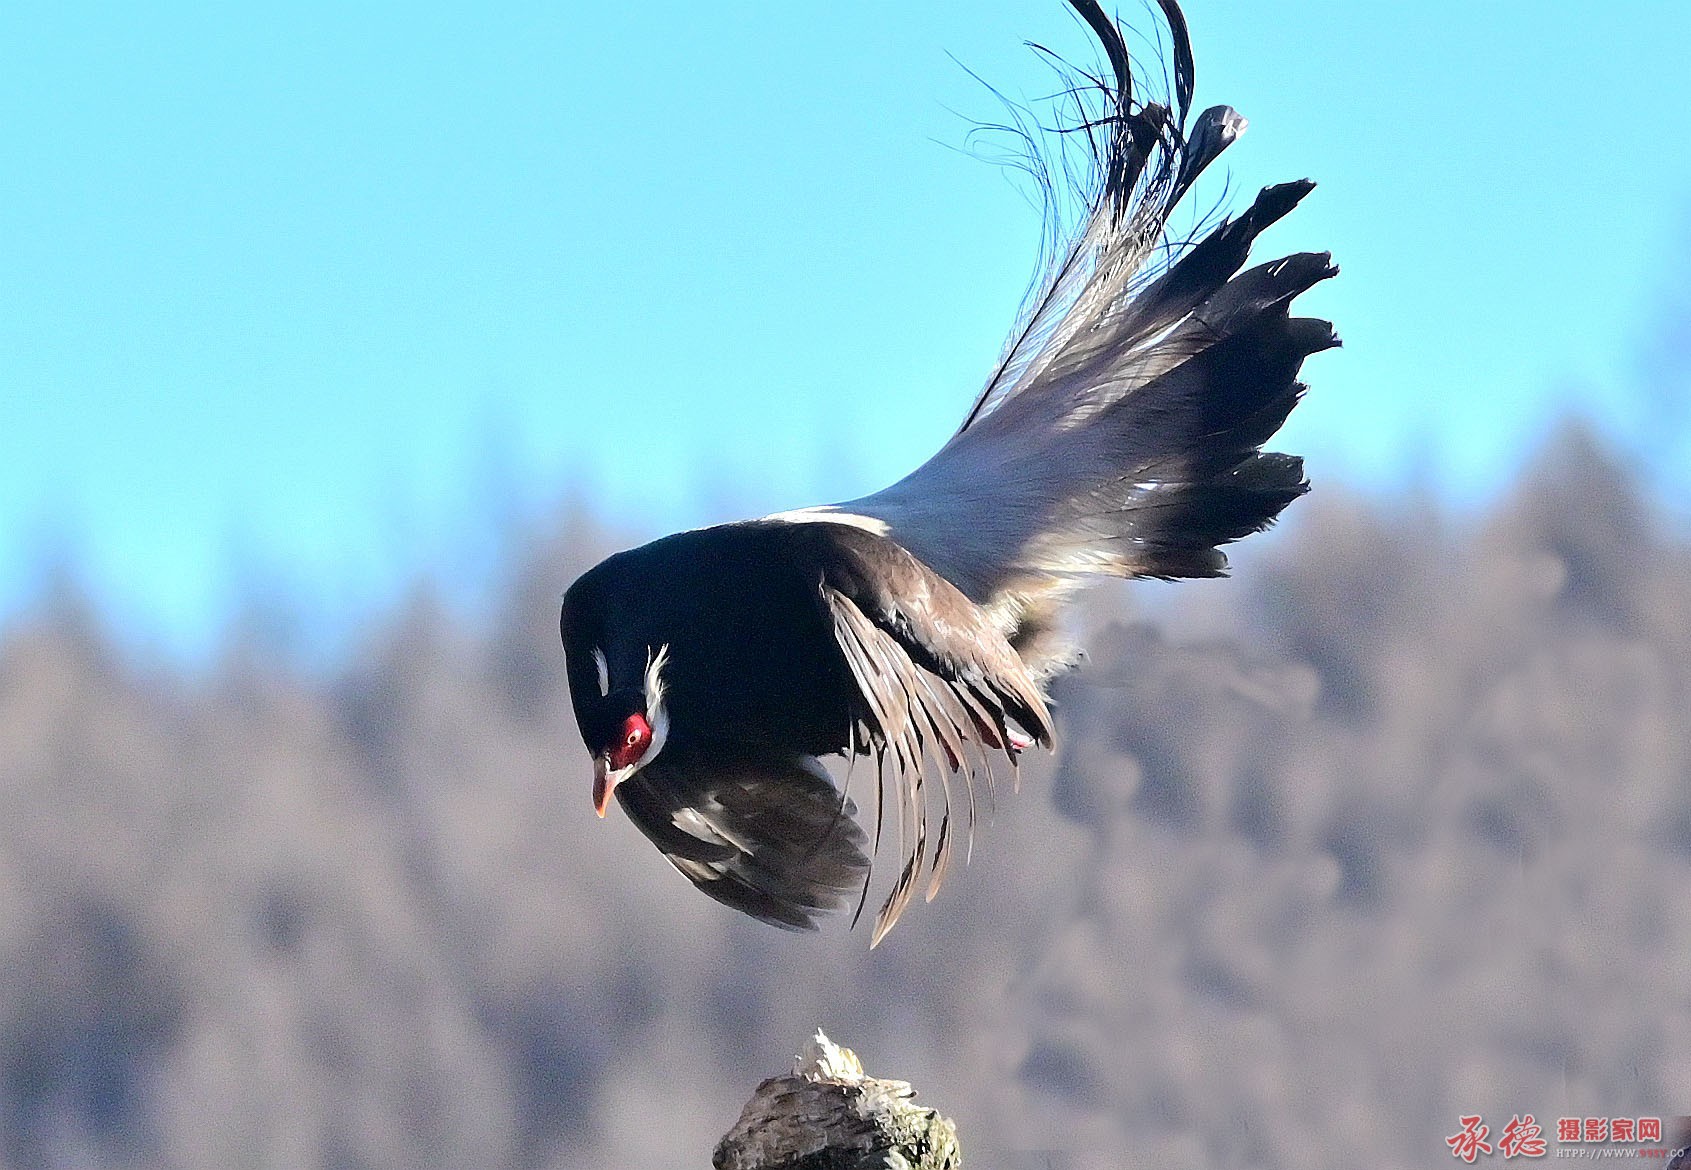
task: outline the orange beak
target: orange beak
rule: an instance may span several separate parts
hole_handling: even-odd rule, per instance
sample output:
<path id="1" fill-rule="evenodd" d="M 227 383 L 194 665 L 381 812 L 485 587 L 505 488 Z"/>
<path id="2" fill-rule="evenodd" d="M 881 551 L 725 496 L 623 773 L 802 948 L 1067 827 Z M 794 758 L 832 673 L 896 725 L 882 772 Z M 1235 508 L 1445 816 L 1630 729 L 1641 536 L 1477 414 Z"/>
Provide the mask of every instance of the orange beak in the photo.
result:
<path id="1" fill-rule="evenodd" d="M 618 784 L 635 770 L 631 767 L 620 769 L 612 769 L 607 755 L 594 756 L 594 773 L 593 802 L 596 813 L 601 819 L 606 816 L 611 795 Z"/>
<path id="2" fill-rule="evenodd" d="M 610 781 L 609 761 L 604 755 L 594 756 L 594 776 L 593 799 L 595 809 L 600 819 L 605 818 L 613 786 Z"/>

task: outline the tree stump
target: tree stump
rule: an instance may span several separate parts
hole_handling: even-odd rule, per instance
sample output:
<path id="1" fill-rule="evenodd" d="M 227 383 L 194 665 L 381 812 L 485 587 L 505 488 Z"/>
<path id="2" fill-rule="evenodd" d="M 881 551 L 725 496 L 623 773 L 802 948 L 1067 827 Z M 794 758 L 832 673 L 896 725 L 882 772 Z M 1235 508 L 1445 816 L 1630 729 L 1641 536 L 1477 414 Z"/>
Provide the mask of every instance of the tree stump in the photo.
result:
<path id="1" fill-rule="evenodd" d="M 933 1110 L 912 1103 L 916 1092 L 908 1082 L 869 1078 L 853 1051 L 835 1045 L 819 1030 L 797 1059 L 792 1074 L 771 1078 L 759 1085 L 733 1128 L 717 1145 L 713 1158 L 715 1170 L 959 1170 L 962 1162 L 954 1124 Z"/>

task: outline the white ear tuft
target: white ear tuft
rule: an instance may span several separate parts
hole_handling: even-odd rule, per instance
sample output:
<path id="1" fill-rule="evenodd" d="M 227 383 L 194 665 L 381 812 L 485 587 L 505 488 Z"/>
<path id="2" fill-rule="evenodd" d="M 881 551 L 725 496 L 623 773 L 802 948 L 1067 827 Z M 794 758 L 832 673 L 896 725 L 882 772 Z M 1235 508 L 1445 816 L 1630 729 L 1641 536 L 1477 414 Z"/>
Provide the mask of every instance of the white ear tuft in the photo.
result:
<path id="1" fill-rule="evenodd" d="M 667 662 L 669 645 L 665 644 L 654 653 L 648 647 L 648 659 L 644 681 L 644 692 L 646 696 L 648 711 L 661 707 L 664 684 L 662 677 L 662 671 Z"/>
<path id="2" fill-rule="evenodd" d="M 648 663 L 645 674 L 644 685 L 647 718 L 653 734 L 652 743 L 642 758 L 642 765 L 649 763 L 657 757 L 667 739 L 669 728 L 669 717 L 664 702 L 664 683 L 662 671 L 667 662 L 669 645 L 665 643 L 654 655 L 648 648 Z"/>

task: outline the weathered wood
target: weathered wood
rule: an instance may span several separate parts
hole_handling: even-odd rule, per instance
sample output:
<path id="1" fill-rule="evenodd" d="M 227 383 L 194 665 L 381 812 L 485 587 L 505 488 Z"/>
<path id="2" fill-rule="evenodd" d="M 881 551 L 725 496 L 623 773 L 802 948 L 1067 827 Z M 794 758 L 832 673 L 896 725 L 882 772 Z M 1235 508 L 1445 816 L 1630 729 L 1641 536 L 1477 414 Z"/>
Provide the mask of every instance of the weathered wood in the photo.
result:
<path id="1" fill-rule="evenodd" d="M 717 1170 L 959 1170 L 962 1162 L 954 1124 L 933 1110 L 913 1103 L 916 1092 L 909 1083 L 868 1077 L 853 1051 L 835 1045 L 819 1030 L 797 1059 L 792 1074 L 771 1078 L 759 1085 L 733 1128 L 718 1144 L 712 1161 Z"/>

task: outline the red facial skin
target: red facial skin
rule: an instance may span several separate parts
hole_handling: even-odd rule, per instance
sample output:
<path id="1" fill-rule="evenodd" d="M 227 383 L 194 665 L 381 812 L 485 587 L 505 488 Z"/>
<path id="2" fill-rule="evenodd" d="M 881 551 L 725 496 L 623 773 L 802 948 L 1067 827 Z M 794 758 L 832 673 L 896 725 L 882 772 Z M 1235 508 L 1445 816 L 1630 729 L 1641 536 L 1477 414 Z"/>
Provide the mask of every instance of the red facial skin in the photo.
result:
<path id="1" fill-rule="evenodd" d="M 612 770 L 620 770 L 637 763 L 650 746 L 652 739 L 652 729 L 644 716 L 637 712 L 628 716 L 624 723 L 620 740 L 610 749 L 609 756 Z"/>
<path id="2" fill-rule="evenodd" d="M 595 761 L 594 802 L 596 812 L 601 818 L 605 816 L 612 791 L 629 770 L 640 761 L 651 746 L 653 735 L 651 727 L 643 714 L 636 712 L 625 719 L 619 738 L 607 752 Z"/>

